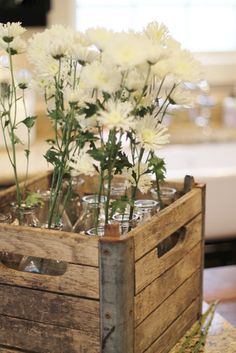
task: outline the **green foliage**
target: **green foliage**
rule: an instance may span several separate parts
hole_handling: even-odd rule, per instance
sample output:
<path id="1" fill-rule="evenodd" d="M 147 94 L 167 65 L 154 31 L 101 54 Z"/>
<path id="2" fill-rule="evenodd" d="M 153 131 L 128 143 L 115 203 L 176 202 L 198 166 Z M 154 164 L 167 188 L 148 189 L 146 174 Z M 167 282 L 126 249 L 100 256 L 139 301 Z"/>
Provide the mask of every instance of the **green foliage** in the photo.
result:
<path id="1" fill-rule="evenodd" d="M 35 124 L 36 118 L 38 117 L 34 116 L 30 116 L 28 117 L 27 117 L 23 120 L 20 122 L 22 123 L 29 129 L 31 129 Z"/>
<path id="2" fill-rule="evenodd" d="M 160 158 L 159 158 L 153 154 L 149 161 L 149 165 L 148 166 L 150 171 L 152 171 L 155 175 L 159 182 L 164 182 L 165 178 L 166 170 L 165 162 L 164 159 Z"/>
<path id="3" fill-rule="evenodd" d="M 27 196 L 25 200 L 25 203 L 27 207 L 31 207 L 37 205 L 43 205 L 43 203 L 42 196 L 38 193 L 33 192 L 29 192 L 28 194 L 27 192 Z"/>

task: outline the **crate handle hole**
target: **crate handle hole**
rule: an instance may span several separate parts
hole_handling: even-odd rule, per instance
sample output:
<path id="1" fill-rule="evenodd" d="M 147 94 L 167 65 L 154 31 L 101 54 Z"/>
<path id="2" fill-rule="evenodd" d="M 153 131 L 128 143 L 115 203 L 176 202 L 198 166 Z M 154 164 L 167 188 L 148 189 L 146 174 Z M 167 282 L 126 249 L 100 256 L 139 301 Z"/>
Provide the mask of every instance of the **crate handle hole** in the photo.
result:
<path id="1" fill-rule="evenodd" d="M 56 276 L 60 276 L 64 275 L 67 269 L 67 263 L 63 261 L 59 261 L 57 260 L 40 258 L 38 257 L 26 256 L 5 252 L 0 252 L 0 260 L 3 265 L 8 268 L 16 270 L 20 272 L 24 272 L 36 274 L 41 275 Z"/>
<path id="2" fill-rule="evenodd" d="M 159 243 L 157 247 L 157 255 L 159 259 L 171 250 L 178 244 L 184 241 L 186 233 L 187 230 L 185 226 L 183 226 L 175 232 Z"/>

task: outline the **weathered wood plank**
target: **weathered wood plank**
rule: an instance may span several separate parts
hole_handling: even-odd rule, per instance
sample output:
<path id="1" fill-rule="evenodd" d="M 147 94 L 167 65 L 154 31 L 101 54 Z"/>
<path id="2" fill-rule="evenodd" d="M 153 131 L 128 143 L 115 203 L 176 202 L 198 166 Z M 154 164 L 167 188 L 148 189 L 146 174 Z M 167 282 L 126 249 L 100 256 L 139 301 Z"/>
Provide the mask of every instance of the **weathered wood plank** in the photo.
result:
<path id="1" fill-rule="evenodd" d="M 91 267 L 78 265 L 68 264 L 66 272 L 61 276 L 55 276 L 43 275 L 18 271 L 8 268 L 4 265 L 0 265 L 0 284 L 7 284 L 43 290 L 60 293 L 69 294 L 90 298 L 99 299 L 99 272 L 98 268 Z"/>
<path id="2" fill-rule="evenodd" d="M 0 314 L 4 315 L 48 324 L 52 324 L 76 329 L 89 335 L 93 334 L 93 336 L 99 338 L 99 302 L 95 300 L 90 300 L 51 293 L 5 285 L 0 285 Z"/>
<path id="3" fill-rule="evenodd" d="M 35 322 L 0 315 L 0 344 L 18 348 L 25 350 L 33 351 L 37 353 L 100 353 L 99 341 L 94 337 L 92 331 L 90 335 L 84 334 L 79 331 L 62 327 L 51 325 L 47 325 Z"/>
<path id="4" fill-rule="evenodd" d="M 134 250 L 132 238 L 120 241 L 113 238 L 104 237 L 100 242 L 100 306 L 101 310 L 100 314 L 101 322 L 101 353 L 134 353 L 134 272 Z"/>
<path id="5" fill-rule="evenodd" d="M 146 350 L 145 349 L 145 353 L 168 353 L 175 344 L 185 333 L 193 324 L 198 318 L 199 310 L 199 298 L 195 299 L 189 307 L 179 316 L 177 318 L 170 327 L 168 327 L 166 331 Z"/>
<path id="6" fill-rule="evenodd" d="M 59 231 L 12 225 L 0 224 L 0 251 L 4 251 L 29 256 L 33 256 L 64 261 L 98 267 L 98 240 L 92 237 L 88 237 L 78 234 Z"/>
<path id="7" fill-rule="evenodd" d="M 200 269 L 201 265 L 201 243 L 198 243 L 192 250 L 175 265 L 169 269 L 155 280 L 135 297 L 135 327 L 139 324 L 164 301 L 172 293 L 188 278 L 198 269 Z M 200 293 L 200 287 L 198 291 Z"/>
<path id="8" fill-rule="evenodd" d="M 202 231 L 201 224 L 202 226 L 202 218 L 200 214 L 185 226 L 186 230 L 185 235 L 183 241 L 179 240 L 175 246 L 162 257 L 158 257 L 157 249 L 155 248 L 135 263 L 135 287 L 136 293 L 140 292 L 144 288 L 168 269 L 176 263 L 188 253 L 195 245 L 201 241 Z"/>
<path id="9" fill-rule="evenodd" d="M 201 196 L 202 192 L 201 188 L 195 188 L 161 211 L 149 221 L 140 226 L 136 228 L 130 232 L 129 236 L 134 236 L 135 246 L 135 260 L 137 260 L 147 253 L 152 249 L 156 247 L 159 242 L 166 237 L 174 232 L 188 222 L 198 214 L 201 212 L 202 206 L 202 198 Z"/>
<path id="10" fill-rule="evenodd" d="M 181 315 L 199 294 L 200 275 L 200 271 L 198 271 L 195 273 L 168 298 L 135 329 L 135 352 L 141 353 L 151 345 L 174 321 L 177 317 Z"/>

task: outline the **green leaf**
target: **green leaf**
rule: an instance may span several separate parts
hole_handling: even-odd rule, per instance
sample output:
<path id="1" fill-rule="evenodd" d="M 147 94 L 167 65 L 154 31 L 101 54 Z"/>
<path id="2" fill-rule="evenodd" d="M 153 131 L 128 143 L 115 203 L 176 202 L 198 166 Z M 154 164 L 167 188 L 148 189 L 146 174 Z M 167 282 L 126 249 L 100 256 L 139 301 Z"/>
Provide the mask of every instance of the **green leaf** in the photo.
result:
<path id="1" fill-rule="evenodd" d="M 33 127 L 35 123 L 36 119 L 36 116 L 31 116 L 27 117 L 23 120 L 20 122 L 22 123 L 29 129 Z"/>
<path id="2" fill-rule="evenodd" d="M 43 202 L 42 197 L 39 193 L 31 192 L 30 194 L 29 192 L 25 200 L 25 202 L 26 206 L 29 207 L 37 205 L 43 205 Z"/>
<path id="3" fill-rule="evenodd" d="M 48 150 L 44 156 L 46 158 L 47 162 L 55 166 L 57 166 L 61 165 L 60 154 L 61 153 L 56 150 L 52 148 Z"/>

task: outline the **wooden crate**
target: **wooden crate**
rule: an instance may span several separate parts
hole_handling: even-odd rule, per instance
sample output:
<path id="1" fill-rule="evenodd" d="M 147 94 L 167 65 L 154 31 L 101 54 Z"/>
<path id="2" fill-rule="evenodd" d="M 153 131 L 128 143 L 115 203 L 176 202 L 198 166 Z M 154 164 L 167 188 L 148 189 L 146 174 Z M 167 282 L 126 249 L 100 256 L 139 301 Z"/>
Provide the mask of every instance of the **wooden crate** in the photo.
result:
<path id="1" fill-rule="evenodd" d="M 53 276 L 17 271 L 0 264 L 0 352 L 8 353 L 19 352 L 51 353 L 167 353 L 178 340 L 198 318 L 201 312 L 202 292 L 204 197 L 204 185 L 195 185 L 192 189 L 143 225 L 136 228 L 126 236 L 116 238 L 112 237 L 92 238 L 72 233 L 10 225 L 0 225 L 0 250 L 11 253 L 67 261 L 67 270 L 62 276 Z M 29 183 L 29 189 L 48 188 L 48 175 L 41 178 L 35 179 Z M 0 194 L 2 207 L 12 199 L 14 192 L 12 188 Z M 88 190 L 92 186 L 87 184 Z"/>

